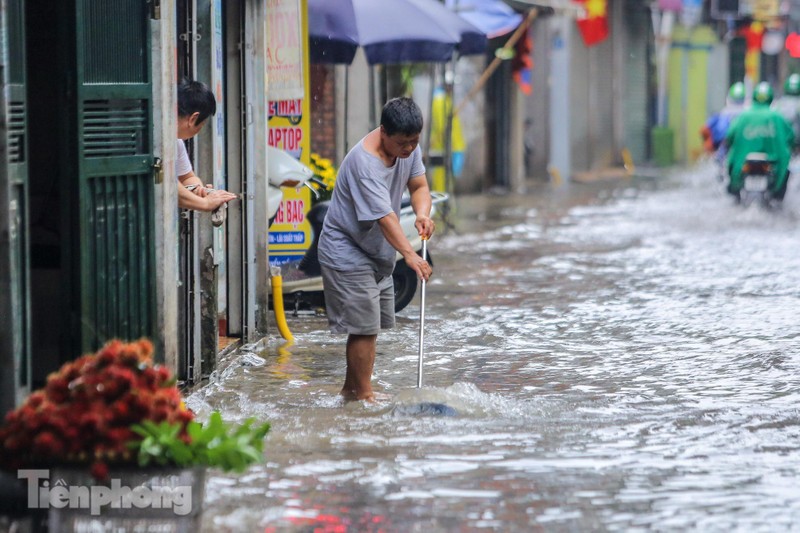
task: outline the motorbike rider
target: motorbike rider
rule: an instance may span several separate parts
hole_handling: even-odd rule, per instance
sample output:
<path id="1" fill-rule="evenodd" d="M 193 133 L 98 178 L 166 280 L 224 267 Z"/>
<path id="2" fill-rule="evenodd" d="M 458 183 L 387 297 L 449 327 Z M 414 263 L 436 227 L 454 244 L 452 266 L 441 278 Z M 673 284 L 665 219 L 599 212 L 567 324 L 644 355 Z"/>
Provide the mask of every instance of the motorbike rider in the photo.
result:
<path id="1" fill-rule="evenodd" d="M 773 199 L 781 200 L 785 194 L 788 177 L 788 167 L 794 140 L 792 128 L 780 113 L 770 108 L 773 98 L 773 91 L 769 82 L 760 82 L 754 89 L 752 107 L 742 112 L 727 131 L 726 142 L 729 148 L 728 160 L 730 180 L 727 191 L 738 198 L 743 183 L 742 168 L 749 154 L 755 152 L 765 153 L 768 159 L 775 162 L 776 170 L 775 181 L 771 191 Z"/>
<path id="2" fill-rule="evenodd" d="M 725 151 L 725 146 L 723 142 L 728 129 L 733 120 L 744 110 L 745 94 L 745 88 L 743 82 L 739 81 L 731 85 L 726 100 L 725 106 L 717 113 L 711 116 L 701 130 L 701 135 L 704 140 L 704 147 L 709 153 L 716 152 L 718 162 L 724 161 Z"/>
<path id="3" fill-rule="evenodd" d="M 795 139 L 795 150 L 800 142 L 800 74 L 794 73 L 787 77 L 784 83 L 784 90 L 783 95 L 775 100 L 772 105 L 772 108 L 780 112 L 792 127 Z"/>

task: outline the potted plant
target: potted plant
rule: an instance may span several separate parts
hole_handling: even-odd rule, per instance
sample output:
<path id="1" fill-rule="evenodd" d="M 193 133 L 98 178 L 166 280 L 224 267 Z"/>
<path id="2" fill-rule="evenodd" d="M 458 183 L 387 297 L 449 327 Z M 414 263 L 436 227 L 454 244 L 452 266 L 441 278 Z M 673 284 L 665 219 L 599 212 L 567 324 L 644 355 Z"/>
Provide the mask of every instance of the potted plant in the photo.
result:
<path id="1" fill-rule="evenodd" d="M 257 424 L 251 418 L 234 428 L 223 422 L 219 413 L 213 413 L 205 424 L 198 422 L 184 404 L 175 379 L 168 368 L 152 364 L 152 343 L 144 339 L 136 342 L 111 341 L 94 354 L 88 354 L 66 364 L 49 376 L 44 387 L 34 392 L 16 409 L 9 412 L 0 426 L 0 467 L 15 473 L 27 487 L 27 505 L 32 511 L 49 509 L 50 531 L 70 531 L 88 527 L 100 518 L 126 530 L 137 529 L 141 525 L 168 525 L 173 529 L 189 531 L 198 527 L 204 492 L 204 471 L 209 466 L 229 471 L 241 471 L 262 459 L 264 438 L 270 427 L 267 423 Z"/>

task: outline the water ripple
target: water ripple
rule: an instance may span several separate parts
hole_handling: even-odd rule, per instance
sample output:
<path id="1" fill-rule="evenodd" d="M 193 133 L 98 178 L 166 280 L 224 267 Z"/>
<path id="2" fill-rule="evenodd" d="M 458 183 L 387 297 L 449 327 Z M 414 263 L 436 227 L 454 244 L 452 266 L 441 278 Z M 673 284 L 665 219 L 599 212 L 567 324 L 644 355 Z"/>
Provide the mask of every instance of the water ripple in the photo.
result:
<path id="1" fill-rule="evenodd" d="M 416 390 L 418 300 L 398 315 L 398 327 L 379 336 L 374 382 L 377 389 L 393 396 L 391 402 L 373 405 L 345 404 L 337 394 L 344 372 L 344 338 L 328 335 L 323 318 L 288 318 L 298 341 L 288 348 L 275 341 L 227 361 L 214 383 L 190 396 L 186 403 L 202 417 L 219 408 L 235 420 L 254 416 L 272 421 L 265 463 L 242 476 L 211 475 L 205 531 L 308 531 L 324 527 L 369 531 L 597 531 L 797 531 L 800 515 L 800 345 L 797 326 L 800 292 L 800 183 L 792 181 L 782 210 L 742 209 L 726 197 L 711 165 L 704 163 L 692 170 L 656 180 L 638 179 L 616 185 L 576 186 L 568 195 L 546 190 L 516 198 L 477 198 L 459 205 L 470 232 L 435 237 L 429 248 L 437 261 L 435 275 L 428 287 L 425 332 L 425 388 Z M 456 409 L 456 417 L 399 415 L 394 406 L 439 402 Z"/>

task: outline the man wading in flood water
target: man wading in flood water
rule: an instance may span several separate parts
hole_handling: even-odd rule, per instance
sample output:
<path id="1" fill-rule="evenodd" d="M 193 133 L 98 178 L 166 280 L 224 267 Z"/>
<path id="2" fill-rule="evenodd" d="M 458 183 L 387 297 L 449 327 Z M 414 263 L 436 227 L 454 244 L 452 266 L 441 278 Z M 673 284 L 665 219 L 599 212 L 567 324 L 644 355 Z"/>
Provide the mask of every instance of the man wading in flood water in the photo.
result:
<path id="1" fill-rule="evenodd" d="M 331 203 L 325 219 L 319 242 L 319 258 L 322 271 L 328 320 L 331 332 L 348 334 L 346 349 L 347 371 L 341 394 L 348 400 L 373 401 L 377 398 L 371 387 L 378 331 L 395 326 L 393 276 L 396 251 L 400 253 L 408 266 L 415 271 L 420 279 L 428 280 L 432 273 L 431 266 L 415 252 L 400 226 L 399 217 L 402 194 L 408 189 L 416 216 L 415 227 L 422 238 L 429 238 L 434 231 L 434 223 L 430 216 L 432 203 L 419 144 L 423 121 L 420 109 L 410 98 L 395 98 L 386 103 L 382 111 L 380 126 L 366 135 L 345 157 L 339 169 Z"/>

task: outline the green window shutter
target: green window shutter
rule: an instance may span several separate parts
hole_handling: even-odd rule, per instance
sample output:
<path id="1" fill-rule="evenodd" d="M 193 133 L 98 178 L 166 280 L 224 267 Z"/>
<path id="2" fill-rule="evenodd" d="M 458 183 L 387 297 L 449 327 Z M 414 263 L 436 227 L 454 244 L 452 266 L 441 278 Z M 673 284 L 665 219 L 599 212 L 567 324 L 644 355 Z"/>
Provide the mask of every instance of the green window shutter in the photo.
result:
<path id="1" fill-rule="evenodd" d="M 650 60 L 652 51 L 648 46 L 650 35 L 650 15 L 648 7 L 639 0 L 627 0 L 623 18 L 627 41 L 626 71 L 624 93 L 625 111 L 624 115 L 625 129 L 625 146 L 629 149 L 634 161 L 644 161 L 648 159 L 648 141 L 651 124 L 648 113 L 650 106 Z"/>
<path id="2" fill-rule="evenodd" d="M 76 0 L 76 55 L 79 205 L 80 244 L 78 273 L 80 293 L 81 347 L 83 351 L 93 350 L 110 338 L 134 339 L 143 336 L 152 338 L 155 333 L 155 254 L 153 192 L 151 42 L 148 2 L 140 0 Z"/>
<path id="3" fill-rule="evenodd" d="M 27 104 L 26 100 L 24 0 L 9 0 L 6 4 L 4 62 L 7 66 L 5 76 L 2 82 L 5 88 L 6 148 L 6 171 L 8 179 L 9 195 L 8 205 L 10 226 L 9 241 L 10 289 L 6 300 L 10 306 L 8 317 L 10 322 L 9 340 L 14 367 L 14 384 L 9 393 L 13 393 L 17 402 L 29 391 L 31 375 L 29 285 L 28 203 Z"/>

